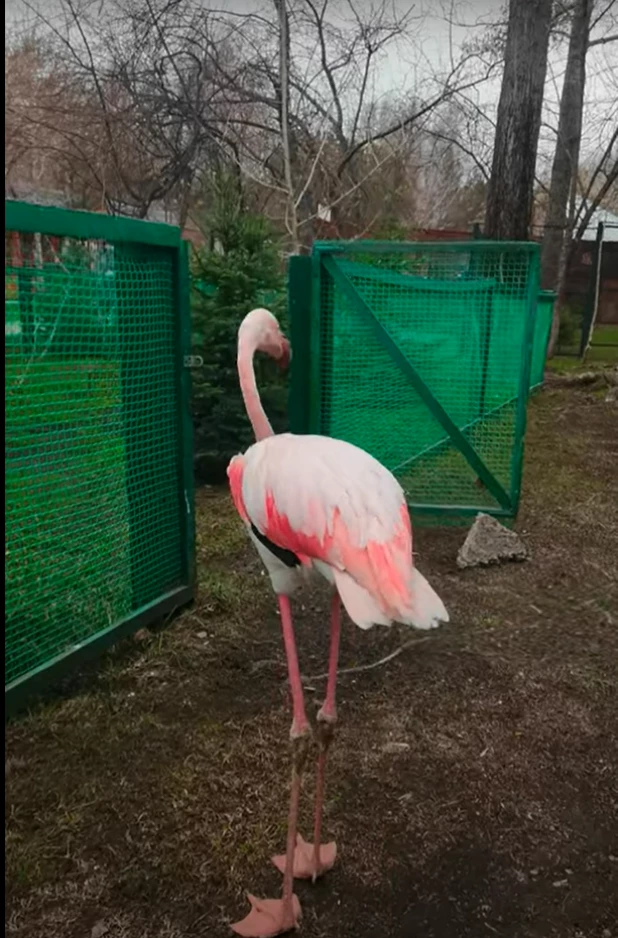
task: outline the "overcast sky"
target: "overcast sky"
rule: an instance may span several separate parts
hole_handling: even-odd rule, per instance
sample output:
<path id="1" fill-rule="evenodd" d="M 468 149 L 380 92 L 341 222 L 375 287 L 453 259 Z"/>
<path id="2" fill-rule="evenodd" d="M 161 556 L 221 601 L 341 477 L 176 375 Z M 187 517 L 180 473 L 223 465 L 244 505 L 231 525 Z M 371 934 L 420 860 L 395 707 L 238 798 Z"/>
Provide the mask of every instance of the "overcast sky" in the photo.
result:
<path id="1" fill-rule="evenodd" d="M 487 24 L 505 15 L 506 3 L 495 0 L 416 0 L 413 43 L 401 41 L 382 59 L 375 83 L 375 93 L 387 99 L 413 89 L 422 94 L 432 72 L 448 72 L 450 62 L 460 57 L 462 44 L 479 32 L 480 24 Z M 612 123 L 604 119 L 613 115 L 615 124 L 618 120 L 618 42 L 590 49 L 587 62 L 587 104 L 585 114 L 582 155 L 598 150 L 611 132 Z M 546 94 L 545 122 L 551 126 L 543 128 L 540 146 L 540 159 L 545 162 L 550 158 L 554 142 L 551 125 L 555 126 L 567 45 L 563 43 L 550 53 Z M 21 20 L 28 5 L 40 3 L 47 16 L 53 16 L 53 0 L 6 0 L 7 26 L 9 32 Z M 236 12 L 272 8 L 267 0 L 202 0 L 205 9 L 214 6 Z M 478 103 L 493 117 L 500 90 L 500 75 L 476 91 Z M 410 8 L 409 0 L 392 0 L 394 6 L 401 14 Z M 346 11 L 346 0 L 331 0 L 331 10 Z M 106 0 L 81 0 L 99 9 L 104 8 Z M 618 11 L 616 11 L 612 33 L 618 32 Z M 355 0 L 358 9 L 372 0 Z M 448 19 L 456 20 L 457 25 L 449 24 Z"/>

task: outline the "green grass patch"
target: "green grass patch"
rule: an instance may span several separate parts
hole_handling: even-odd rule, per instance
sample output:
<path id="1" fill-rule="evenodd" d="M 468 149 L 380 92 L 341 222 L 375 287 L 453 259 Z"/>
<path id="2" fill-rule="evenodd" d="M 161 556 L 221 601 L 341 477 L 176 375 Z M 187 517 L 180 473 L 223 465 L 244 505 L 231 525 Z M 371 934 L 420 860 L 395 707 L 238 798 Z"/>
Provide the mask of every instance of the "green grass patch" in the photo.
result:
<path id="1" fill-rule="evenodd" d="M 108 362 L 71 362 L 49 358 L 42 361 L 9 361 L 6 368 L 6 516 L 5 567 L 6 585 L 5 684 L 12 681 L 124 617 L 131 609 L 131 592 L 124 433 L 121 417 L 122 400 L 119 364 Z"/>
<path id="2" fill-rule="evenodd" d="M 547 361 L 546 365 L 546 369 L 554 374 L 563 375 L 574 373 L 582 369 L 582 362 L 577 356 L 572 356 L 557 355 Z"/>
<path id="3" fill-rule="evenodd" d="M 592 363 L 606 365 L 618 364 L 618 346 L 610 348 L 605 348 L 593 346 L 587 351 L 585 359 L 586 363 Z"/>
<path id="4" fill-rule="evenodd" d="M 602 324 L 595 327 L 593 337 L 592 346 L 604 343 L 615 345 L 618 349 L 618 324 Z"/>
<path id="5" fill-rule="evenodd" d="M 608 324 L 603 324 L 595 327 L 590 345 L 585 356 L 585 364 L 611 365 L 618 362 L 618 325 Z M 578 331 L 570 347 L 559 347 L 559 355 L 557 355 L 547 363 L 547 367 L 558 373 L 567 373 L 581 366 L 581 360 L 579 356 L 581 333 Z"/>

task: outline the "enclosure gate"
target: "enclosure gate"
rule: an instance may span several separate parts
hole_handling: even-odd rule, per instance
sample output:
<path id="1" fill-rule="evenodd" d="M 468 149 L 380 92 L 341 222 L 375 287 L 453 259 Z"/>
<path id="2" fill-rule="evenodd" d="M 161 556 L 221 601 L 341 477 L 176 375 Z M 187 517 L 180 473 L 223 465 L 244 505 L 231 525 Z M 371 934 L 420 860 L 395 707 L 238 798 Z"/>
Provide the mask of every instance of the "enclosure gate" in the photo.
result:
<path id="1" fill-rule="evenodd" d="M 535 357 L 541 361 L 548 335 L 547 315 L 536 329 L 539 292 L 539 245 L 528 243 L 465 242 L 429 243 L 366 242 L 317 242 L 311 257 L 290 260 L 290 312 L 294 355 L 290 406 L 293 431 L 321 433 L 349 441 L 370 452 L 398 477 L 417 521 L 461 521 L 480 510 L 505 519 L 516 516 L 520 495 L 527 400 L 531 383 L 539 383 L 538 363 L 531 373 L 533 344 L 542 349 Z"/>
<path id="2" fill-rule="evenodd" d="M 139 627 L 155 621 L 191 599 L 194 592 L 194 532 L 189 370 L 183 366 L 190 347 L 187 250 L 176 227 L 5 201 L 5 460 L 6 500 L 5 701 L 9 712 L 40 684 Z"/>

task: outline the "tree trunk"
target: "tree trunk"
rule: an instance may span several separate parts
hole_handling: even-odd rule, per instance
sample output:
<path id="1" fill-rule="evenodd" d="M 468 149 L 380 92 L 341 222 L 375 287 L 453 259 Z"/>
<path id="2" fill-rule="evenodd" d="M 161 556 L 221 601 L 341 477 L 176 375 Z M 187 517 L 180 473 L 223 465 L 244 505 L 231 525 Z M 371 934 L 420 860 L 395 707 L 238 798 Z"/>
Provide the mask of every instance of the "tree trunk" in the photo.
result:
<path id="1" fill-rule="evenodd" d="M 536 161 L 547 61 L 552 5 L 552 0 L 510 0 L 504 71 L 498 110 L 493 161 L 486 202 L 485 233 L 490 239 L 528 240 L 531 217 Z"/>
<path id="2" fill-rule="evenodd" d="M 279 68 L 280 102 L 279 118 L 283 156 L 285 185 L 287 192 L 286 203 L 286 227 L 290 237 L 292 253 L 297 254 L 301 253 L 301 248 L 299 236 L 298 217 L 292 163 L 292 150 L 289 113 L 290 99 L 289 71 L 290 57 L 289 21 L 287 7 L 287 0 L 274 0 L 279 20 Z"/>
<path id="3" fill-rule="evenodd" d="M 581 139 L 586 71 L 586 58 L 593 0 L 575 0 L 564 82 L 560 104 L 559 121 L 556 148 L 553 161 L 542 251 L 541 270 L 541 281 L 543 289 L 554 289 L 558 294 L 559 298 L 555 305 L 547 357 L 554 355 L 560 324 L 560 295 L 563 291 L 570 250 L 573 221 L 572 215 L 569 211 L 569 199 L 577 180 L 577 172 Z"/>

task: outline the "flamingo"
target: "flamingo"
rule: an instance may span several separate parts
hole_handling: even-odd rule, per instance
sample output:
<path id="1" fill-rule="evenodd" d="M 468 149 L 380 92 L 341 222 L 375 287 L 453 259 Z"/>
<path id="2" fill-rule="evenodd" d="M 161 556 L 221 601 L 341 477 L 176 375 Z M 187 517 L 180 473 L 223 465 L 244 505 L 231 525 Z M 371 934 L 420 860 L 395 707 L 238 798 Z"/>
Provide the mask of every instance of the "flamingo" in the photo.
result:
<path id="1" fill-rule="evenodd" d="M 394 476 L 368 453 L 350 443 L 318 435 L 274 434 L 260 400 L 252 361 L 257 350 L 269 355 L 285 367 L 290 360 L 290 346 L 273 314 L 262 308 L 249 312 L 239 328 L 237 364 L 242 395 L 257 442 L 231 460 L 227 470 L 233 502 L 269 574 L 278 601 L 292 702 L 292 774 L 286 852 L 271 859 L 283 875 L 282 896 L 277 899 L 259 899 L 249 893 L 250 913 L 231 927 L 236 934 L 250 938 L 268 938 L 299 927 L 301 906 L 293 888 L 293 878 L 317 878 L 332 868 L 338 851 L 334 842 L 322 844 L 322 818 L 327 754 L 333 738 L 337 715 L 335 698 L 342 603 L 353 622 L 362 629 L 398 621 L 420 629 L 430 629 L 449 619 L 443 602 L 413 564 L 411 523 L 403 491 Z M 306 842 L 296 828 L 303 770 L 307 761 L 311 730 L 306 714 L 289 598 L 313 569 L 332 585 L 329 664 L 325 701 L 317 715 L 318 752 L 313 843 Z"/>

